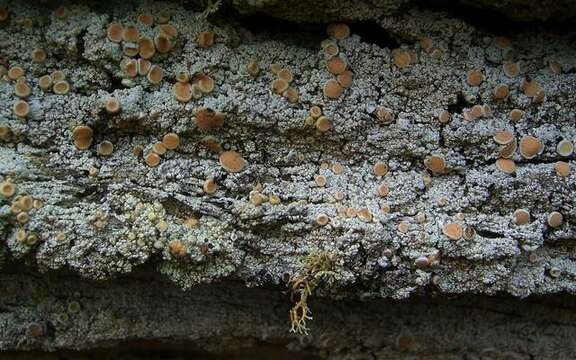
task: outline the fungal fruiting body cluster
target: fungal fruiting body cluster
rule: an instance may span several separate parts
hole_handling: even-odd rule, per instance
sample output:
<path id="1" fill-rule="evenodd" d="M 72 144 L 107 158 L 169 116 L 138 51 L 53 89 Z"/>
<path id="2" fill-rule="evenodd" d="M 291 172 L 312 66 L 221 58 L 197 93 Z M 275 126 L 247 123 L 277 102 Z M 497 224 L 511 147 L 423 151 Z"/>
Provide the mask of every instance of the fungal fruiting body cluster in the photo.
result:
<path id="1" fill-rule="evenodd" d="M 185 288 L 234 275 L 250 284 L 287 283 L 294 303 L 290 315 L 293 332 L 308 332 L 310 296 L 342 288 L 356 289 L 361 296 L 404 298 L 423 290 L 447 293 L 507 291 L 520 296 L 572 289 L 574 266 L 547 245 L 574 238 L 574 98 L 566 94 L 574 80 L 573 55 L 565 45 L 525 47 L 539 41 L 527 37 L 514 48 L 514 40 L 477 31 L 468 24 L 432 14 L 406 27 L 401 17 L 382 19 L 381 24 L 399 41 L 389 49 L 362 38 L 343 22 L 327 26 L 327 39 L 308 48 L 223 26 L 175 5 L 159 7 L 153 2 L 141 2 L 134 10 L 121 9 L 106 16 L 83 5 L 60 7 L 38 21 L 19 3 L 0 11 L 0 31 L 8 43 L 0 57 L 0 154 L 1 248 L 18 258 L 33 254 L 37 263 L 47 269 L 67 267 L 98 280 L 130 271 L 154 256 L 159 270 Z M 529 273 L 531 282 L 515 280 Z M 42 333 L 34 326 L 29 333 Z"/>

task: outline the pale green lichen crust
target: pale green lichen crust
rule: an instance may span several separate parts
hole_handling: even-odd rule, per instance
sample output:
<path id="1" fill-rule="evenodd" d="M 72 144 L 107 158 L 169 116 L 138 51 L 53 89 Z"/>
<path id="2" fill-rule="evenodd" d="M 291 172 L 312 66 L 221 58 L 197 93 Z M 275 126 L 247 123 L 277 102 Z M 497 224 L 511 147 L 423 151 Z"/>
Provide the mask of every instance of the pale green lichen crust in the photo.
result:
<path id="1" fill-rule="evenodd" d="M 184 288 L 229 278 L 252 286 L 286 283 L 294 275 L 307 273 L 302 264 L 309 254 L 331 253 L 335 281 L 315 288 L 314 295 L 329 295 L 402 298 L 431 290 L 446 294 L 507 292 L 517 296 L 575 290 L 576 265 L 573 256 L 576 223 L 574 155 L 560 156 L 555 149 L 561 140 L 575 141 L 576 50 L 568 36 L 537 29 L 508 34 L 487 33 L 446 14 L 420 10 L 378 19 L 379 25 L 400 43 L 401 51 L 370 44 L 354 33 L 337 41 L 338 50 L 353 75 L 353 84 L 334 100 L 323 96 L 322 86 L 336 77 L 326 69 L 326 57 L 319 41 L 312 48 L 251 33 L 219 16 L 202 16 L 173 3 L 124 2 L 106 11 L 78 4 L 56 9 L 33 2 L 0 2 L 11 14 L 0 26 L 0 42 L 5 70 L 20 65 L 32 90 L 27 119 L 18 118 L 13 112 L 15 80 L 0 80 L 0 126 L 10 128 L 0 144 L 0 182 L 9 179 L 17 186 L 15 195 L 0 199 L 1 245 L 13 260 L 32 259 L 43 272 L 65 268 L 91 279 L 106 279 L 149 263 Z M 163 70 L 163 80 L 156 86 L 144 76 L 127 77 L 120 66 L 125 45 L 108 40 L 106 30 L 111 22 L 133 26 L 152 39 L 159 34 L 160 21 L 166 21 L 177 29 L 169 54 L 156 53 L 149 61 Z M 496 131 L 509 130 L 519 142 L 527 134 L 538 138 L 543 147 L 529 160 L 516 151 L 510 156 L 516 167 L 513 175 L 499 171 L 495 164 L 501 150 L 493 138 Z M 176 75 L 184 70 L 214 79 L 214 90 L 180 102 L 171 94 Z M 299 98 L 294 104 L 272 92 L 272 63 L 290 69 Z M 37 79 L 56 70 L 63 71 L 71 91 L 62 95 L 40 89 Z M 158 166 L 148 166 L 144 159 L 167 132 L 179 134 L 179 147 L 159 155 Z M 197 127 L 197 109 L 203 106 L 226 115 L 222 125 L 205 131 Z M 71 132 L 78 124 L 91 127 L 94 139 L 88 150 L 77 150 Z M 237 173 L 224 169 L 219 158 L 220 151 L 235 150 L 245 163 Z M 322 133 L 307 121 L 311 106 L 318 105 L 332 126 Z M 17 218 L 16 198 L 27 195 L 43 203 Z M 452 241 L 441 231 L 446 223 L 458 223 L 465 231 L 465 237 Z M 195 41 L 202 30 L 214 33 L 215 44 L 201 49 Z M 441 172 L 430 172 L 424 162 L 433 155 L 446 161 Z M 528 209 L 531 222 L 516 226 L 511 215 L 518 209 Z M 121 101 L 121 111 L 112 115 L 103 109 L 104 100 L 112 97 Z M 521 74 L 510 78 L 501 69 L 509 60 L 519 63 Z M 560 159 L 573 168 L 569 176 L 558 176 L 553 165 Z M 35 47 L 47 51 L 46 62 L 32 64 L 30 54 Z M 484 75 L 480 86 L 471 86 L 465 78 L 475 68 Z M 511 91 L 505 100 L 494 100 L 493 89 L 505 83 Z M 115 144 L 110 156 L 97 155 L 97 145 L 105 140 Z M 563 215 L 562 225 L 550 228 L 546 218 L 555 210 Z M 388 172 L 381 177 L 373 174 L 376 162 L 386 163 Z M 203 192 L 205 179 L 213 179 L 217 187 L 214 193 Z M 155 15 L 152 27 L 136 19 L 143 14 Z M 514 108 L 524 111 L 521 121 L 512 121 L 509 114 Z M 451 112 L 450 122 L 441 123 L 437 116 L 446 109 Z M 469 119 L 475 105 L 485 105 L 479 118 Z M 255 77 L 246 67 L 256 60 L 260 70 Z M 390 191 L 383 196 L 378 189 L 384 182 Z M 314 178 L 323 175 L 322 187 Z"/>

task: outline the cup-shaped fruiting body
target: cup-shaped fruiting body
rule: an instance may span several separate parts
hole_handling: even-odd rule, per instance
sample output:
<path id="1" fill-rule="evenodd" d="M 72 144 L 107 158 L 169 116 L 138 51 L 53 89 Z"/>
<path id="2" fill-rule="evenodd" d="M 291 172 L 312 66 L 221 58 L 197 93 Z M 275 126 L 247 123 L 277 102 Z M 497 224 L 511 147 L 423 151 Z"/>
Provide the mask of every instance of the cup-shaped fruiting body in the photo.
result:
<path id="1" fill-rule="evenodd" d="M 150 83 L 154 85 L 157 85 L 161 83 L 163 78 L 163 71 L 161 67 L 157 65 L 152 65 L 147 75 L 147 78 Z"/>
<path id="2" fill-rule="evenodd" d="M 562 161 L 557 161 L 554 165 L 555 170 L 558 176 L 563 177 L 567 177 L 569 176 L 571 171 L 569 163 Z"/>
<path id="3" fill-rule="evenodd" d="M 520 140 L 519 149 L 520 153 L 524 158 L 528 159 L 532 159 L 536 157 L 542 150 L 543 146 L 539 139 L 533 136 L 525 136 Z"/>
<path id="4" fill-rule="evenodd" d="M 333 196 L 336 201 L 342 201 L 344 199 L 345 195 L 343 192 L 339 191 L 338 191 L 336 192 L 335 192 Z"/>
<path id="5" fill-rule="evenodd" d="M 517 140 L 514 138 L 511 142 L 505 145 L 501 145 L 499 148 L 499 156 L 502 158 L 507 159 L 512 158 L 517 148 Z"/>
<path id="6" fill-rule="evenodd" d="M 408 232 L 410 229 L 410 224 L 406 222 L 403 221 L 398 224 L 397 229 L 399 232 L 404 234 Z"/>
<path id="7" fill-rule="evenodd" d="M 342 174 L 344 170 L 344 166 L 338 163 L 334 163 L 331 168 L 333 173 L 337 175 L 338 175 Z"/>
<path id="8" fill-rule="evenodd" d="M 158 142 L 154 144 L 153 144 L 151 148 L 152 152 L 153 152 L 159 155 L 163 155 L 165 154 L 167 150 L 163 143 L 162 142 Z"/>
<path id="9" fill-rule="evenodd" d="M 329 38 L 322 40 L 320 43 L 321 48 L 324 49 L 329 46 L 332 45 L 337 44 L 337 41 L 331 38 Z"/>
<path id="10" fill-rule="evenodd" d="M 377 194 L 382 197 L 388 195 L 390 190 L 389 191 L 389 186 L 385 183 L 381 183 L 377 188 Z"/>
<path id="11" fill-rule="evenodd" d="M 46 51 L 44 49 L 40 48 L 35 48 L 37 49 L 32 50 L 31 54 L 31 58 L 34 63 L 43 63 L 46 61 L 47 57 Z"/>
<path id="12" fill-rule="evenodd" d="M 526 96 L 533 98 L 539 95 L 542 91 L 540 86 L 538 82 L 534 80 L 532 81 L 527 81 L 525 80 L 522 85 L 522 88 Z"/>
<path id="13" fill-rule="evenodd" d="M 562 270 L 556 267 L 553 267 L 549 269 L 549 275 L 554 278 L 558 278 L 562 274 Z"/>
<path id="14" fill-rule="evenodd" d="M 315 119 L 319 118 L 322 114 L 322 109 L 318 106 L 314 105 L 309 109 L 309 113 L 311 117 Z"/>
<path id="15" fill-rule="evenodd" d="M 339 48 L 337 44 L 333 42 L 333 43 L 328 44 L 325 46 L 323 46 L 323 50 L 325 54 L 329 57 L 337 56 L 339 53 Z"/>
<path id="16" fill-rule="evenodd" d="M 39 87 L 43 90 L 46 90 L 44 91 L 51 89 L 53 85 L 53 81 L 50 75 L 42 75 L 38 80 Z"/>
<path id="17" fill-rule="evenodd" d="M 468 225 L 464 227 L 462 237 L 466 240 L 473 240 L 476 236 L 476 231 L 473 226 Z"/>
<path id="18" fill-rule="evenodd" d="M 149 152 L 144 158 L 145 161 L 147 165 L 151 167 L 155 167 L 159 165 L 161 159 L 159 155 L 154 152 Z"/>
<path id="19" fill-rule="evenodd" d="M 340 85 L 344 88 L 347 88 L 353 85 L 353 74 L 351 71 L 347 70 L 342 73 L 337 75 L 337 80 Z"/>
<path id="20" fill-rule="evenodd" d="M 185 102 L 183 103 L 189 102 L 192 98 L 192 85 L 188 83 L 178 82 L 177 82 L 173 85 L 172 89 L 172 93 L 175 98 L 180 102 Z"/>
<path id="21" fill-rule="evenodd" d="M 393 113 L 391 109 L 384 107 L 378 107 L 375 112 L 376 118 L 380 121 L 387 124 L 388 123 L 393 119 Z"/>
<path id="22" fill-rule="evenodd" d="M 24 195 L 26 196 L 22 196 L 18 201 L 18 205 L 22 211 L 28 211 L 32 209 L 34 200 L 31 195 Z"/>
<path id="23" fill-rule="evenodd" d="M 515 139 L 514 134 L 510 133 L 512 132 L 507 131 L 503 130 L 505 131 L 498 131 L 494 134 L 493 138 L 496 143 L 500 145 L 506 145 L 510 143 Z"/>
<path id="24" fill-rule="evenodd" d="M 17 220 L 20 224 L 24 224 L 28 222 L 29 219 L 30 221 L 30 217 L 27 212 L 22 212 L 17 215 L 16 216 L 16 222 Z"/>
<path id="25" fill-rule="evenodd" d="M 34 199 L 33 203 L 33 207 L 36 209 L 39 209 L 44 207 L 44 203 L 40 200 L 38 199 Z"/>
<path id="26" fill-rule="evenodd" d="M 20 98 L 24 98 L 28 97 L 31 93 L 31 88 L 25 80 L 18 80 L 14 85 L 14 94 Z"/>
<path id="27" fill-rule="evenodd" d="M 321 132 L 326 132 L 332 128 L 332 122 L 328 117 L 324 116 L 321 116 L 316 120 L 315 125 L 316 129 Z"/>
<path id="28" fill-rule="evenodd" d="M 223 113 L 216 112 L 210 108 L 202 107 L 195 111 L 196 126 L 201 130 L 206 131 L 215 129 L 223 126 L 224 122 L 224 118 L 225 118 Z"/>
<path id="29" fill-rule="evenodd" d="M 140 33 L 137 27 L 133 26 L 127 26 L 123 28 L 122 36 L 122 40 L 126 42 L 130 42 L 135 43 L 137 42 L 140 36 Z"/>
<path id="30" fill-rule="evenodd" d="M 483 73 L 479 70 L 475 69 L 468 72 L 467 77 L 467 81 L 470 86 L 476 87 L 480 85 L 483 81 L 484 77 Z"/>
<path id="31" fill-rule="evenodd" d="M 418 224 L 422 224 L 426 223 L 426 214 L 423 212 L 418 212 L 415 216 L 414 218 L 415 220 Z"/>
<path id="32" fill-rule="evenodd" d="M 456 223 L 449 223 L 445 224 L 442 230 L 443 234 L 447 237 L 452 240 L 458 240 L 462 238 L 463 232 L 461 225 L 460 225 Z"/>
<path id="33" fill-rule="evenodd" d="M 498 84 L 494 89 L 493 94 L 494 98 L 499 100 L 504 99 L 509 96 L 509 87 L 505 84 Z"/>
<path id="34" fill-rule="evenodd" d="M 434 155 L 427 157 L 424 162 L 426 168 L 435 173 L 442 173 L 445 171 L 446 167 L 446 163 L 445 159 L 441 156 L 437 155 Z"/>
<path id="35" fill-rule="evenodd" d="M 280 64 L 276 63 L 272 63 L 270 66 L 270 69 L 273 74 L 277 75 L 283 68 L 284 67 Z"/>
<path id="36" fill-rule="evenodd" d="M 122 47 L 124 55 L 125 55 L 129 57 L 134 57 L 139 54 L 139 49 L 138 44 L 125 42 Z"/>
<path id="37" fill-rule="evenodd" d="M 156 49 L 158 52 L 163 54 L 167 53 L 171 51 L 173 47 L 173 42 L 171 38 L 165 34 L 162 33 L 158 33 L 154 38 L 154 42 Z"/>
<path id="38" fill-rule="evenodd" d="M 22 100 L 17 100 L 13 107 L 13 111 L 15 115 L 21 118 L 26 118 L 28 115 L 30 111 L 30 107 L 28 103 L 26 101 Z"/>
<path id="39" fill-rule="evenodd" d="M 121 110 L 121 104 L 119 100 L 115 98 L 107 98 L 104 103 L 104 108 L 107 113 L 112 114 L 116 114 L 120 112 Z"/>
<path id="40" fill-rule="evenodd" d="M 284 97 L 291 103 L 297 103 L 299 99 L 299 92 L 296 88 L 292 87 L 289 87 L 287 90 L 282 93 L 283 97 Z"/>
<path id="41" fill-rule="evenodd" d="M 516 170 L 516 166 L 513 160 L 507 159 L 498 159 L 495 164 L 497 169 L 507 174 L 511 174 L 515 172 Z"/>
<path id="42" fill-rule="evenodd" d="M 443 111 L 441 111 L 438 115 L 438 120 L 441 124 L 445 124 L 451 121 L 451 113 L 445 110 Z"/>
<path id="43" fill-rule="evenodd" d="M 137 16 L 137 20 L 141 23 L 149 27 L 153 26 L 154 24 L 154 16 L 149 14 L 141 14 Z"/>
<path id="44" fill-rule="evenodd" d="M 335 56 L 327 60 L 327 68 L 329 72 L 335 75 L 342 74 L 347 68 L 347 62 L 342 58 L 338 56 Z"/>
<path id="45" fill-rule="evenodd" d="M 373 216 L 369 209 L 365 208 L 361 209 L 360 209 L 357 214 L 359 218 L 369 222 L 372 221 L 373 217 Z"/>
<path id="46" fill-rule="evenodd" d="M 256 190 L 254 190 L 249 193 L 249 200 L 252 205 L 257 206 L 263 205 L 261 204 L 265 202 L 265 196 L 258 191 Z"/>
<path id="47" fill-rule="evenodd" d="M 434 44 L 433 40 L 431 38 L 427 37 L 422 37 L 419 43 L 421 48 L 426 51 L 427 51 L 431 50 Z"/>
<path id="48" fill-rule="evenodd" d="M 8 140 L 11 134 L 11 128 L 6 125 L 0 125 L 0 140 L 4 140 L 4 141 Z"/>
<path id="49" fill-rule="evenodd" d="M 426 268 L 430 266 L 430 262 L 428 258 L 425 256 L 419 256 L 414 262 L 414 264 L 416 267 L 421 269 Z"/>
<path id="50" fill-rule="evenodd" d="M 74 142 L 75 146 L 80 150 L 84 150 L 89 148 L 92 143 L 93 139 L 93 131 L 89 126 L 81 125 L 74 128 L 72 135 Z"/>
<path id="51" fill-rule="evenodd" d="M 318 225 L 323 226 L 327 225 L 329 223 L 330 219 L 327 214 L 321 213 L 317 214 L 317 215 L 315 220 Z"/>
<path id="52" fill-rule="evenodd" d="M 277 205 L 281 203 L 281 198 L 277 195 L 273 194 L 269 196 L 269 203 L 272 205 Z"/>
<path id="53" fill-rule="evenodd" d="M 524 225 L 529 223 L 530 221 L 530 212 L 524 209 L 518 209 L 513 213 L 512 217 L 512 221 L 517 225 Z"/>
<path id="54" fill-rule="evenodd" d="M 132 153 L 135 157 L 139 157 L 142 154 L 144 147 L 143 145 L 137 145 L 132 148 Z"/>
<path id="55" fill-rule="evenodd" d="M 111 41 L 116 43 L 120 43 L 122 40 L 124 29 L 122 25 L 118 23 L 111 23 L 107 28 L 107 38 Z"/>
<path id="56" fill-rule="evenodd" d="M 285 80 L 288 84 L 292 82 L 293 80 L 293 74 L 291 70 L 287 68 L 284 68 L 281 70 L 276 74 L 279 79 L 281 79 Z"/>
<path id="57" fill-rule="evenodd" d="M 9 69 L 7 74 L 10 80 L 16 80 L 24 76 L 25 72 L 22 68 L 18 66 L 14 66 Z"/>
<path id="58" fill-rule="evenodd" d="M 203 191 L 207 194 L 212 194 L 216 192 L 218 187 L 214 179 L 210 178 L 211 179 L 206 179 L 203 184 Z"/>
<path id="59" fill-rule="evenodd" d="M 16 186 L 10 181 L 6 180 L 1 183 L 0 184 L 0 195 L 1 195 L 6 198 L 10 198 L 11 197 L 15 194 L 16 190 Z"/>
<path id="60" fill-rule="evenodd" d="M 138 59 L 137 62 L 138 75 L 142 76 L 146 76 L 149 72 L 152 65 L 150 61 L 145 59 Z"/>
<path id="61" fill-rule="evenodd" d="M 120 64 L 120 67 L 126 77 L 133 78 L 137 76 L 138 74 L 138 65 L 137 60 L 133 59 L 123 59 Z"/>
<path id="62" fill-rule="evenodd" d="M 175 150 L 178 146 L 180 141 L 179 136 L 175 133 L 168 133 L 163 136 L 162 143 L 165 147 L 166 149 L 171 150 Z"/>
<path id="63" fill-rule="evenodd" d="M 510 62 L 503 64 L 503 71 L 505 75 L 512 78 L 518 76 L 520 73 L 520 68 L 517 63 L 513 63 Z"/>
<path id="64" fill-rule="evenodd" d="M 328 25 L 327 30 L 327 34 L 331 37 L 337 40 L 341 40 L 347 38 L 350 34 L 350 30 L 349 26 L 343 23 L 334 23 L 336 24 L 332 24 Z"/>
<path id="65" fill-rule="evenodd" d="M 169 24 L 164 24 L 160 26 L 160 33 L 164 34 L 170 38 L 173 39 L 177 37 L 178 36 L 178 32 L 176 28 L 173 25 Z"/>
<path id="66" fill-rule="evenodd" d="M 410 54 L 409 52 L 403 49 L 397 48 L 392 51 L 392 55 L 393 57 L 394 63 L 397 67 L 401 69 L 406 67 L 410 65 L 412 58 L 411 60 Z"/>
<path id="67" fill-rule="evenodd" d="M 323 91 L 324 95 L 330 99 L 337 99 L 343 93 L 344 89 L 338 82 L 337 80 L 332 79 L 327 81 L 326 82 L 323 87 Z"/>
<path id="68" fill-rule="evenodd" d="M 237 173 L 242 171 L 245 167 L 247 165 L 246 162 L 238 152 L 230 150 L 232 151 L 226 151 L 221 154 L 219 158 L 219 161 L 223 169 L 231 173 Z"/>
<path id="69" fill-rule="evenodd" d="M 190 80 L 190 73 L 186 70 L 181 70 L 176 73 L 175 78 L 177 82 L 186 83 L 188 83 Z"/>
<path id="70" fill-rule="evenodd" d="M 27 235 L 26 231 L 23 229 L 18 229 L 15 236 L 16 240 L 20 243 L 24 243 L 26 241 Z"/>
<path id="71" fill-rule="evenodd" d="M 194 76 L 194 82 L 202 93 L 207 94 L 213 92 L 215 85 L 215 83 L 213 79 L 208 75 L 203 73 L 199 73 Z"/>
<path id="72" fill-rule="evenodd" d="M 97 153 L 100 155 L 105 156 L 109 156 L 113 153 L 114 149 L 114 145 L 109 141 L 104 141 L 97 145 Z"/>
<path id="73" fill-rule="evenodd" d="M 272 91 L 277 94 L 282 94 L 288 89 L 289 85 L 287 81 L 283 79 L 277 79 L 273 81 L 271 85 Z"/>
<path id="74" fill-rule="evenodd" d="M 198 34 L 197 38 L 197 42 L 200 47 L 204 49 L 210 48 L 214 43 L 214 33 L 209 31 L 203 31 Z"/>
<path id="75" fill-rule="evenodd" d="M 385 162 L 379 161 L 375 163 L 373 167 L 373 171 L 375 176 L 380 177 L 384 176 L 388 173 L 389 169 L 388 165 Z"/>
<path id="76" fill-rule="evenodd" d="M 156 16 L 157 22 L 159 24 L 166 24 L 170 21 L 171 17 L 169 14 L 160 14 Z"/>
<path id="77" fill-rule="evenodd" d="M 183 258 L 187 255 L 188 249 L 184 242 L 180 240 L 171 240 L 168 246 L 169 251 L 171 255 L 177 258 Z"/>
<path id="78" fill-rule="evenodd" d="M 54 83 L 55 82 L 65 80 L 65 75 L 63 71 L 59 70 L 54 70 L 50 75 Z"/>
<path id="79" fill-rule="evenodd" d="M 564 139 L 557 144 L 556 150 L 559 155 L 563 157 L 568 157 L 572 155 L 574 151 L 574 145 L 571 141 Z"/>
<path id="80" fill-rule="evenodd" d="M 556 211 L 552 211 L 547 217 L 547 223 L 550 227 L 555 228 L 559 227 L 562 225 L 563 221 L 563 215 Z"/>
<path id="81" fill-rule="evenodd" d="M 257 62 L 256 61 L 252 61 L 248 63 L 246 68 L 249 75 L 253 77 L 255 77 L 259 74 L 260 70 L 260 68 Z"/>
<path id="82" fill-rule="evenodd" d="M 463 112 L 463 116 L 465 120 L 470 121 L 477 119 L 484 116 L 485 114 L 485 108 L 481 105 L 475 105 L 470 109 L 465 109 Z"/>
<path id="83" fill-rule="evenodd" d="M 502 50 L 509 49 L 512 47 L 512 42 L 509 37 L 500 36 L 494 38 L 494 45 L 498 48 Z"/>
<path id="84" fill-rule="evenodd" d="M 68 93 L 70 89 L 70 87 L 69 83 L 65 80 L 61 80 L 54 83 L 52 89 L 54 93 L 60 95 L 64 95 Z"/>
<path id="85" fill-rule="evenodd" d="M 327 182 L 327 180 L 325 176 L 321 175 L 316 175 L 314 179 L 315 182 L 317 186 L 322 187 L 326 186 Z"/>
<path id="86" fill-rule="evenodd" d="M 147 36 L 142 36 L 138 41 L 138 49 L 140 57 L 144 59 L 151 59 L 154 55 L 156 51 L 156 48 L 154 42 L 151 38 Z"/>
<path id="87" fill-rule="evenodd" d="M 514 109 L 510 111 L 509 116 L 510 120 L 514 122 L 518 122 L 521 121 L 524 115 L 524 113 L 522 110 L 518 109 Z"/>

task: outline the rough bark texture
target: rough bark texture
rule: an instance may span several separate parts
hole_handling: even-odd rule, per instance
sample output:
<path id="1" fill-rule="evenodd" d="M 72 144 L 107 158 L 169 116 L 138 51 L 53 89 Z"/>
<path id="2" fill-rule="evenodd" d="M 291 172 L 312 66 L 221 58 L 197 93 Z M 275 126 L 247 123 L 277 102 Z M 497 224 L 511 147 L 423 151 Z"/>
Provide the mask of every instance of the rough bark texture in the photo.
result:
<path id="1" fill-rule="evenodd" d="M 201 358 L 213 353 L 227 358 L 252 359 L 259 356 L 263 359 L 392 359 L 396 358 L 463 359 L 571 359 L 575 353 L 576 315 L 573 299 L 569 297 L 541 298 L 523 302 L 506 297 L 418 298 L 403 302 L 387 300 L 362 302 L 319 299 L 313 301 L 315 316 L 312 333 L 308 336 L 288 336 L 286 315 L 291 304 L 279 290 L 247 289 L 241 284 L 202 285 L 185 292 L 149 273 L 101 284 L 85 282 L 69 276 L 41 277 L 20 271 L 2 276 L 0 286 L 3 294 L 1 326 L 4 332 L 0 344 L 4 349 L 83 350 L 98 348 L 113 348 L 104 353 L 111 359 L 167 359 L 166 349 L 187 350 Z M 27 328 L 32 324 L 40 325 L 42 331 L 38 337 L 26 336 Z M 83 359 L 81 353 L 64 353 L 65 359 Z M 135 355 L 137 348 L 147 356 Z"/>
<path id="2" fill-rule="evenodd" d="M 231 349 L 237 344 L 273 344 L 311 352 L 316 356 L 386 358 L 400 349 L 441 358 L 468 352 L 479 356 L 490 346 L 522 356 L 567 358 L 574 355 L 574 308 L 556 306 L 548 314 L 543 299 L 530 304 L 506 298 L 472 298 L 472 294 L 526 297 L 575 292 L 576 177 L 573 153 L 565 150 L 576 141 L 576 51 L 573 30 L 511 25 L 492 32 L 482 17 L 465 21 L 456 16 L 404 0 L 307 2 L 295 7 L 292 1 L 237 1 L 200 13 L 202 9 L 176 2 L 98 2 L 61 8 L 38 2 L 0 2 L 10 15 L 0 23 L 0 53 L 4 78 L 0 83 L 0 191 L 0 266 L 24 263 L 47 276 L 37 277 L 18 268 L 0 274 L 1 285 L 13 289 L 0 299 L 0 350 L 57 350 L 90 348 L 130 340 L 186 341 L 206 351 L 223 342 Z M 145 76 L 128 77 L 126 53 L 132 44 L 112 42 L 106 32 L 110 24 L 134 25 L 142 36 L 158 39 L 162 16 L 179 32 L 169 39 L 171 50 L 150 59 L 165 75 L 156 86 Z M 562 10 L 563 17 L 570 17 L 576 6 L 565 3 L 479 1 L 474 5 L 528 20 L 547 19 Z M 323 87 L 337 77 L 328 71 L 327 45 L 335 46 L 354 80 L 336 99 L 327 98 Z M 289 305 L 297 302 L 308 287 L 312 334 L 300 340 L 287 334 Z M 215 82 L 214 90 L 179 102 L 172 93 L 177 73 L 189 72 L 192 84 L 208 74 Z M 296 103 L 272 91 L 274 63 L 292 72 Z M 326 42 L 325 25 L 299 25 L 311 21 L 351 20 L 351 36 Z M 145 159 L 168 132 L 179 134 L 180 146 L 161 155 L 159 166 L 148 166 Z M 61 69 L 71 89 L 64 95 L 40 88 L 39 78 Z M 268 13 L 294 22 L 268 20 L 269 29 L 246 20 L 235 11 Z M 23 97 L 31 109 L 26 117 L 16 116 L 17 87 L 28 83 L 32 94 Z M 72 135 L 81 124 L 93 130 L 92 146 L 80 151 Z M 246 165 L 237 172 L 221 164 L 221 152 L 238 151 Z M 202 107 L 224 114 L 224 124 L 207 130 L 202 123 Z M 319 106 L 331 126 L 327 132 L 309 113 L 312 106 Z M 204 30 L 215 34 L 215 45 L 202 49 L 197 36 Z M 119 99 L 121 111 L 112 115 L 103 109 L 106 99 Z M 142 266 L 152 270 L 143 275 L 112 281 Z M 48 53 L 45 62 L 33 62 L 31 52 L 39 47 Z M 463 300 L 434 302 L 432 296 L 466 295 Z M 24 69 L 24 80 L 9 78 L 15 66 Z M 154 14 L 156 23 L 146 26 L 137 16 Z M 158 272 L 187 292 L 182 292 L 156 278 Z M 449 224 L 464 231 L 464 236 L 449 237 Z M 104 140 L 114 144 L 112 155 L 102 155 Z M 511 328 L 494 329 L 502 318 L 512 322 Z M 534 333 L 541 340 L 532 345 L 523 335 Z M 530 215 L 524 224 L 515 214 L 520 209 Z M 509 94 L 499 100 L 494 91 L 506 87 Z M 216 192 L 205 191 L 208 178 L 216 184 Z M 249 63 L 258 63 L 258 75 L 249 74 Z M 461 322 L 472 311 L 478 321 Z M 423 297 L 410 303 L 393 302 L 412 297 Z M 491 328 L 484 339 L 473 334 Z M 515 318 L 515 311 L 537 315 Z M 481 310 L 484 301 L 498 310 Z M 61 272 L 81 275 L 87 283 Z M 68 306 L 76 295 L 79 308 Z"/>

